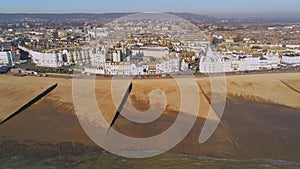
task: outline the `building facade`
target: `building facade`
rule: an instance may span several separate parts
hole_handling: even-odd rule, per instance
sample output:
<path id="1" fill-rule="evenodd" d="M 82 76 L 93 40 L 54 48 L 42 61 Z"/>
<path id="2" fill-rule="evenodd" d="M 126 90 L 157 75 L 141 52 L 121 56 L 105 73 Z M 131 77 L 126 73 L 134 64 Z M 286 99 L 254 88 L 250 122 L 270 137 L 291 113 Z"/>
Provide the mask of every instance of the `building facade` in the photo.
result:
<path id="1" fill-rule="evenodd" d="M 7 65 L 14 65 L 15 63 L 18 59 L 14 52 L 15 51 L 3 51 L 1 52 L 0 53 L 0 64 Z"/>

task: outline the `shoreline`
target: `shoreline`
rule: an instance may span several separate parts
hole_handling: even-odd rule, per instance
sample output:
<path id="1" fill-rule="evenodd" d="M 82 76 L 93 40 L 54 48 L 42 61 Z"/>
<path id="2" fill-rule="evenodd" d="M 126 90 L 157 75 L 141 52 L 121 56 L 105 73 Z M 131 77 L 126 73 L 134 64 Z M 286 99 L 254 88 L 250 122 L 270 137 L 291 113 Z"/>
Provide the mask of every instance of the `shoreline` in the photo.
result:
<path id="1" fill-rule="evenodd" d="M 194 154 L 212 157 L 244 159 L 265 158 L 300 162 L 300 154 L 296 150 L 300 146 L 298 132 L 300 130 L 299 111 L 299 101 L 300 95 L 282 84 L 279 79 L 295 88 L 300 89 L 300 83 L 299 74 L 289 73 L 291 74 L 283 73 L 277 76 L 264 74 L 244 76 L 232 76 L 227 78 L 228 98 L 222 120 L 226 126 L 219 125 L 214 135 L 206 143 L 199 145 L 198 140 L 199 134 L 206 119 L 209 104 L 206 100 L 200 103 L 199 115 L 193 129 L 183 141 L 171 151 L 189 154 Z M 4 138 L 21 141 L 32 140 L 36 142 L 45 141 L 54 142 L 80 142 L 89 145 L 94 145 L 82 129 L 76 116 L 72 98 L 72 80 L 60 78 L 32 77 L 34 76 L 22 77 L 18 77 L 3 75 L 0 83 L 2 86 L 0 93 L 2 93 L 2 102 L 6 103 L 8 99 L 11 105 L 3 105 L 2 110 L 14 112 L 12 107 L 19 108 L 26 100 L 25 95 L 29 99 L 36 91 L 41 91 L 51 84 L 58 83 L 58 88 L 23 112 L 0 127 L 0 138 Z M 176 84 L 173 80 L 165 79 L 157 79 L 159 80 L 147 81 L 139 80 L 134 82 L 131 100 L 136 109 L 145 110 L 149 109 L 148 94 L 154 89 L 159 88 L 166 93 L 168 106 L 160 120 L 144 126 L 130 123 L 123 118 L 117 119 L 116 126 L 121 132 L 130 136 L 142 137 L 160 133 L 163 129 L 167 129 L 172 123 L 178 110 L 178 88 Z M 105 116 L 109 116 L 115 112 L 113 103 L 111 100 L 111 84 L 109 80 L 98 80 L 95 86 L 96 100 Z M 210 85 L 208 77 L 197 81 L 209 95 L 210 91 Z M 240 146 L 237 150 L 231 141 L 230 137 L 234 137 Z M 200 98 L 204 99 L 203 93 L 199 91 Z"/>
<path id="2" fill-rule="evenodd" d="M 37 142 L 30 140 L 22 142 L 22 143 L 16 140 L 9 140 L 0 138 L 0 143 L 1 147 L 6 147 L 6 150 L 0 148 L 1 156 L 0 154 L 0 159 L 18 158 L 32 160 L 39 160 L 53 158 L 60 156 L 78 157 L 79 156 L 95 155 L 97 157 L 108 155 L 109 156 L 113 156 L 116 158 L 125 159 L 129 158 L 120 157 L 116 155 L 110 153 L 100 147 L 87 145 L 79 142 L 59 142 L 55 143 L 47 142 Z M 291 161 L 284 160 L 280 160 L 264 158 L 243 159 L 223 158 L 212 157 L 194 154 L 189 154 L 177 152 L 166 152 L 156 156 L 146 158 L 143 160 L 150 160 L 148 159 L 158 158 L 162 156 L 170 156 L 175 157 L 179 159 L 185 159 L 201 161 L 202 160 L 208 160 L 214 163 L 219 163 L 223 162 L 235 164 L 234 163 L 240 164 L 243 163 L 251 163 L 259 165 L 263 164 L 267 164 L 276 167 L 284 167 L 282 166 L 291 167 L 300 167 L 300 163 Z M 21 150 L 27 150 L 26 153 L 18 151 Z M 133 161 L 137 161 L 142 159 L 130 159 Z"/>

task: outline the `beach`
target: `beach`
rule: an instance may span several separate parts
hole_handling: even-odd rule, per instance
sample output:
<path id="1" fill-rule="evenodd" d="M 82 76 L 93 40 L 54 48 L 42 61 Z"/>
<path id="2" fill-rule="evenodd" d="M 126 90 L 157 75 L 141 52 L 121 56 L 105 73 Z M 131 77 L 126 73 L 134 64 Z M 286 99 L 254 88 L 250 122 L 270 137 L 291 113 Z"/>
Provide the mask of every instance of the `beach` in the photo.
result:
<path id="1" fill-rule="evenodd" d="M 280 74 L 265 74 L 234 76 L 226 76 L 226 86 L 227 92 L 225 109 L 220 123 L 212 137 L 202 144 L 198 142 L 199 135 L 206 120 L 214 119 L 206 119 L 210 108 L 211 90 L 211 83 L 208 77 L 196 78 L 197 84 L 202 87 L 203 91 L 199 90 L 200 101 L 197 119 L 192 129 L 185 139 L 169 152 L 182 154 L 198 155 L 207 157 L 242 160 L 261 159 L 283 160 L 293 162 L 300 162 L 300 137 L 299 133 L 300 127 L 300 92 L 300 73 L 284 73 Z M 31 76 L 21 77 L 6 75 L 0 75 L 0 90 L 0 118 L 4 119 L 52 85 L 58 84 L 57 88 L 12 119 L 0 126 L 0 140 L 14 140 L 20 143 L 31 141 L 38 143 L 44 143 L 55 144 L 63 142 L 77 142 L 87 146 L 96 147 L 95 143 L 91 140 L 83 130 L 76 116 L 72 94 L 72 79 L 68 78 L 42 77 L 35 77 Z M 166 108 L 161 116 L 156 120 L 148 124 L 138 124 L 121 117 L 116 122 L 114 128 L 119 131 L 129 136 L 136 137 L 149 137 L 162 132 L 170 127 L 175 120 L 180 109 L 180 91 L 175 80 L 169 79 L 154 79 L 150 80 L 133 80 L 134 86 L 129 99 L 136 109 L 144 111 L 150 108 L 149 93 L 156 88 L 164 92 L 167 99 Z M 96 100 L 106 120 L 110 123 L 117 109 L 113 104 L 111 91 L 111 80 L 96 79 L 95 85 Z M 185 116 L 191 116 L 190 112 L 185 112 Z"/>

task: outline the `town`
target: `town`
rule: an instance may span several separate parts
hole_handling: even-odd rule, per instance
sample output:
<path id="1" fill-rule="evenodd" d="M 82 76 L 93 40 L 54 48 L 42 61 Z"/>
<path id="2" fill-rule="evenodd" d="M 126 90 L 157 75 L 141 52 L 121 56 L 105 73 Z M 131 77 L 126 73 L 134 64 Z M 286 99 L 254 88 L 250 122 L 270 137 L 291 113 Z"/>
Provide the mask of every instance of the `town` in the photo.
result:
<path id="1" fill-rule="evenodd" d="M 131 76 L 140 75 L 162 75 L 172 73 L 178 73 L 190 70 L 195 74 L 200 73 L 244 72 L 289 69 L 299 70 L 300 62 L 300 26 L 296 24 L 292 25 L 265 25 L 259 26 L 251 24 L 236 25 L 223 20 L 215 23 L 196 21 L 191 22 L 169 14 L 132 14 L 116 19 L 103 19 L 97 22 L 84 19 L 71 24 L 54 23 L 50 26 L 47 20 L 24 18 L 5 25 L 0 30 L 0 73 L 6 73 L 13 67 L 12 71 L 25 72 L 47 73 L 52 72 L 71 74 L 75 70 L 80 71 L 84 74 L 115 75 Z"/>

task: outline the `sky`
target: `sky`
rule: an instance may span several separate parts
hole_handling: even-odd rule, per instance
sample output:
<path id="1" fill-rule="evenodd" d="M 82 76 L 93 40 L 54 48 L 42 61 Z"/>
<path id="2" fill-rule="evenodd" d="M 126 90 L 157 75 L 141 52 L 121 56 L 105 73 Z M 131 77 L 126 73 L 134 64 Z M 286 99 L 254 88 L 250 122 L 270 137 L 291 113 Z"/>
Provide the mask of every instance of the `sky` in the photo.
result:
<path id="1" fill-rule="evenodd" d="M 186 12 L 218 16 L 267 16 L 271 15 L 282 16 L 300 16 L 300 0 L 0 0 L 0 13 L 98 13 L 121 12 Z"/>

